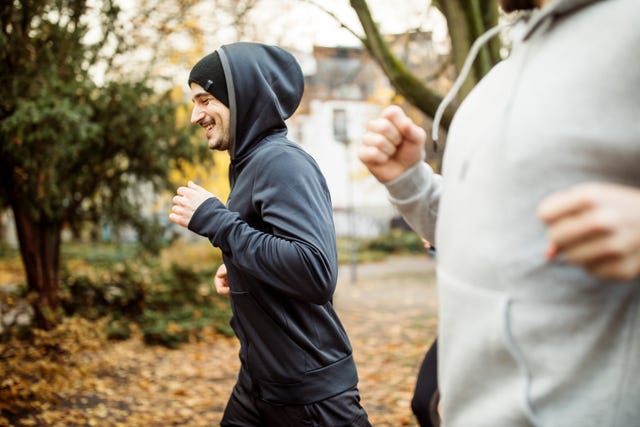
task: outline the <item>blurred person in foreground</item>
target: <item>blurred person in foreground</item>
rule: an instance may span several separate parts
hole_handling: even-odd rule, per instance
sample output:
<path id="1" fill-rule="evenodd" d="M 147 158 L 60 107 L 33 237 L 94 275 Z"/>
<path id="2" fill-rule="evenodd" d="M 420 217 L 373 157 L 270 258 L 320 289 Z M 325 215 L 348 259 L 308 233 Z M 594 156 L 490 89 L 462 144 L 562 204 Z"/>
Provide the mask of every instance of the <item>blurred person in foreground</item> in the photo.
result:
<path id="1" fill-rule="evenodd" d="M 302 148 L 288 139 L 285 121 L 298 107 L 304 87 L 300 66 L 292 55 L 279 47 L 253 43 L 237 43 L 224 46 L 200 60 L 191 70 L 188 81 L 194 106 L 191 121 L 205 129 L 209 149 L 229 151 L 231 161 L 229 175 L 231 190 L 227 206 L 213 194 L 192 182 L 176 191 L 170 216 L 171 220 L 206 238 L 223 252 L 223 262 L 214 280 L 218 293 L 229 293 L 233 315 L 231 324 L 241 344 L 240 353 L 241 366 L 238 379 L 224 412 L 221 426 L 369 426 L 368 417 L 359 402 L 358 378 L 349 340 L 331 303 L 337 280 L 337 251 L 330 196 L 325 180 L 316 163 Z"/>
<path id="2" fill-rule="evenodd" d="M 360 159 L 384 186 L 407 221 L 419 234 L 437 246 L 439 299 L 438 374 L 442 421 L 444 427 L 509 426 L 623 427 L 640 426 L 640 235 L 640 1 L 633 0 L 500 1 L 504 10 L 533 9 L 517 22 L 512 53 L 487 74 L 461 104 L 450 127 L 441 175 L 435 174 L 423 159 L 426 134 L 397 107 L 391 106 L 370 124 L 359 151 Z"/>

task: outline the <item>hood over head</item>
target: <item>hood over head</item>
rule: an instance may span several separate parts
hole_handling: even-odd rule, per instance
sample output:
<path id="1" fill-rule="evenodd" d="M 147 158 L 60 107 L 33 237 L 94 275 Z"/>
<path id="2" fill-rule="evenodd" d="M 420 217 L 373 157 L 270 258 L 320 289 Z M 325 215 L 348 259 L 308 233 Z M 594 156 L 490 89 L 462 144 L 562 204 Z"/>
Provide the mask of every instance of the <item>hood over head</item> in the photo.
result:
<path id="1" fill-rule="evenodd" d="M 293 55 L 280 47 L 251 42 L 240 42 L 221 46 L 217 51 L 225 76 L 230 113 L 230 144 L 229 151 L 232 164 L 248 153 L 266 136 L 276 133 L 286 133 L 285 120 L 295 112 L 302 98 L 304 87 L 304 77 L 300 66 Z"/>

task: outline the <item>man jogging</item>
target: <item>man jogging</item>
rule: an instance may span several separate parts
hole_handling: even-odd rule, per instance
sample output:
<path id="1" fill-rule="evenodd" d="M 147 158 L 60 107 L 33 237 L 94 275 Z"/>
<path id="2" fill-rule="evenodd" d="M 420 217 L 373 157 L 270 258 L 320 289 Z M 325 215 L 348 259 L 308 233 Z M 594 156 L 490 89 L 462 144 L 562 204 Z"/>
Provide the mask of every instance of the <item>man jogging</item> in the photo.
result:
<path id="1" fill-rule="evenodd" d="M 215 281 L 218 292 L 229 293 L 233 312 L 231 324 L 240 341 L 241 370 L 221 422 L 221 426 L 369 426 L 367 414 L 359 403 L 358 378 L 348 337 L 333 308 L 332 300 L 337 278 L 337 254 L 331 202 L 325 179 L 311 156 L 287 138 L 286 119 L 294 113 L 302 97 L 304 85 L 301 69 L 293 56 L 281 48 L 254 43 L 237 43 L 224 46 L 201 59 L 191 70 L 189 84 L 194 105 L 191 120 L 205 130 L 209 148 L 229 151 L 231 161 L 229 173 L 231 192 L 226 205 L 211 193 L 192 182 L 176 190 L 170 220 L 206 238 L 222 251 L 224 264 L 219 268 Z"/>

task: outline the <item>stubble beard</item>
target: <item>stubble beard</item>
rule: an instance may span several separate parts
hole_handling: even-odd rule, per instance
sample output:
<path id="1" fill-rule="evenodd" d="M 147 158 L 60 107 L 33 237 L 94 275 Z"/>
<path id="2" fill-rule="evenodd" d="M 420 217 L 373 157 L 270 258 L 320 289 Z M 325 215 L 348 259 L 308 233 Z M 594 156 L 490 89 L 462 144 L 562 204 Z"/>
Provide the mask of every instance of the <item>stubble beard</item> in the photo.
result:
<path id="1" fill-rule="evenodd" d="M 212 135 L 212 137 L 208 139 L 208 148 L 213 151 L 224 151 L 228 149 L 228 144 L 223 135 Z"/>

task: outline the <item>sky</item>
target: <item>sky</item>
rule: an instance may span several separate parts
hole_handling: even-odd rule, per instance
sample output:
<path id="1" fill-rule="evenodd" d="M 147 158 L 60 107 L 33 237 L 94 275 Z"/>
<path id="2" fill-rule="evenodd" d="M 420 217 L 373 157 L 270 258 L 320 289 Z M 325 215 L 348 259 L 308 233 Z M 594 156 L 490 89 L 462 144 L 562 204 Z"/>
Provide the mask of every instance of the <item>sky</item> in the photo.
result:
<path id="1" fill-rule="evenodd" d="M 319 8 L 309 3 L 312 1 L 334 14 L 344 23 L 357 32 L 361 32 L 359 21 L 348 0 L 259 0 L 251 15 L 256 31 L 253 38 L 259 38 L 262 42 L 278 44 L 302 51 L 311 52 L 313 45 L 330 46 L 359 46 L 359 40 L 337 23 L 335 19 Z M 434 8 L 429 6 L 429 0 L 403 0 L 399 1 L 379 0 L 367 0 L 374 19 L 380 24 L 383 33 L 398 33 L 417 28 L 434 31 L 435 41 L 446 39 L 446 22 L 440 13 Z M 215 19 L 209 10 L 207 0 L 203 0 L 201 13 L 205 27 L 209 21 L 213 27 Z M 219 40 L 217 44 L 235 41 L 236 33 L 229 27 L 227 34 L 228 39 L 224 41 L 225 33 L 224 29 L 217 28 Z M 212 50 L 218 46 L 212 45 Z"/>
<path id="2" fill-rule="evenodd" d="M 280 45 L 294 51 L 310 53 L 315 45 L 324 46 L 360 46 L 359 40 L 322 9 L 311 4 L 312 1 L 336 15 L 339 20 L 358 33 L 362 32 L 356 13 L 351 7 L 348 0 L 258 0 L 255 8 L 251 13 L 251 28 L 247 36 L 250 40 Z M 429 5 L 429 0 L 367 0 L 371 12 L 383 33 L 399 33 L 414 29 L 419 29 L 433 32 L 433 40 L 436 48 L 447 49 L 446 21 L 437 10 Z M 207 34 L 202 54 L 215 50 L 222 44 L 236 41 L 239 35 L 229 21 L 235 17 L 224 16 L 215 6 L 215 0 L 201 0 L 194 10 L 199 25 Z M 173 65 L 178 69 L 169 71 L 170 66 L 165 66 L 166 70 L 180 81 L 184 80 L 183 75 L 192 65 L 193 48 L 193 40 L 183 34 L 171 34 L 167 40 L 173 48 L 186 53 L 184 63 Z M 148 63 L 150 50 L 141 45 L 139 50 L 134 56 L 127 59 L 130 69 L 144 68 Z M 136 5 L 140 0 L 119 0 L 125 14 L 137 14 Z M 100 80 L 105 71 L 96 67 L 95 74 L 96 80 Z M 97 6 L 101 0 L 94 0 Z"/>
<path id="3" fill-rule="evenodd" d="M 295 47 L 303 49 L 314 44 L 325 46 L 343 46 L 358 45 L 359 41 L 348 31 L 338 25 L 334 19 L 318 8 L 313 6 L 302 0 L 263 0 L 258 7 L 262 9 L 275 9 L 275 3 L 289 3 L 286 14 L 281 14 L 281 19 L 289 29 L 290 43 L 300 45 Z M 404 32 L 408 29 L 419 28 L 426 30 L 436 30 L 442 27 L 444 20 L 438 12 L 429 7 L 429 0 L 406 0 L 400 1 L 378 0 L 368 0 L 369 7 L 375 20 L 380 24 L 383 33 L 395 33 Z M 354 10 L 350 6 L 348 0 L 335 0 L 323 1 L 317 0 L 323 7 L 337 15 L 340 20 L 356 31 L 360 32 L 360 25 Z"/>

